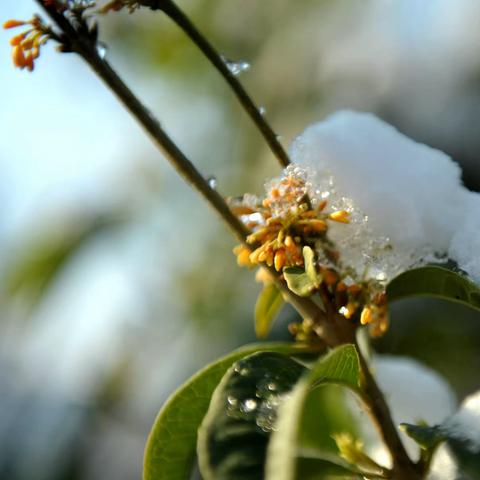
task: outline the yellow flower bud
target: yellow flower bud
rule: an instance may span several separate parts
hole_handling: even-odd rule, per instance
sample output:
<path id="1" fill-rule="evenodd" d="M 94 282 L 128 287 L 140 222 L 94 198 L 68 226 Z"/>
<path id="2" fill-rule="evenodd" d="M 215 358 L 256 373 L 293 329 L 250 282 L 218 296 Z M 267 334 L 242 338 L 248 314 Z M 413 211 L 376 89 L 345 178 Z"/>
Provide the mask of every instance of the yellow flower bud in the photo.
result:
<path id="1" fill-rule="evenodd" d="M 344 223 L 348 223 L 350 222 L 349 217 L 349 212 L 345 210 L 342 210 L 331 213 L 329 216 L 330 219 L 339 222 Z"/>
<path id="2" fill-rule="evenodd" d="M 25 57 L 24 52 L 21 46 L 18 45 L 13 48 L 12 53 L 12 59 L 15 66 L 19 68 L 24 68 L 26 65 L 26 61 Z"/>

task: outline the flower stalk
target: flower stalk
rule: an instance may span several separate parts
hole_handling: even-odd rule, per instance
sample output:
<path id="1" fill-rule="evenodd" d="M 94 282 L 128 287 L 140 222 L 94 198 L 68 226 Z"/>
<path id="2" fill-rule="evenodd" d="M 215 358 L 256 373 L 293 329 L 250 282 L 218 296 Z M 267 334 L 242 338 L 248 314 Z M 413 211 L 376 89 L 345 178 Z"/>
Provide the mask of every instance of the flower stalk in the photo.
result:
<path id="1" fill-rule="evenodd" d="M 189 18 L 176 4 L 173 0 L 144 0 L 142 1 L 130 2 L 128 6 L 131 10 L 139 7 L 140 5 L 148 7 L 154 10 L 161 10 L 182 30 L 199 49 L 224 79 L 232 90 L 242 106 L 262 135 L 273 153 L 282 167 L 287 167 L 290 163 L 290 159 L 286 151 L 281 144 L 278 137 L 266 120 L 260 108 L 255 103 L 238 79 L 235 73 L 229 68 L 228 64 L 222 56 L 199 30 Z M 126 3 L 121 0 L 112 2 L 107 9 L 117 9 Z"/>

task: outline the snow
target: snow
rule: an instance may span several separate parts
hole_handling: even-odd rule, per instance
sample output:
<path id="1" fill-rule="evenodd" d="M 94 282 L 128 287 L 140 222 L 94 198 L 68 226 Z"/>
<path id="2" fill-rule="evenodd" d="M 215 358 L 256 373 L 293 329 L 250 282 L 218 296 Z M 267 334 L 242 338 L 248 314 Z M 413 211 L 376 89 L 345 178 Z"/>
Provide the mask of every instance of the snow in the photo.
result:
<path id="1" fill-rule="evenodd" d="M 469 191 L 462 185 L 460 167 L 445 153 L 414 141 L 399 132 L 393 127 L 371 114 L 351 111 L 339 111 L 321 122 L 308 127 L 292 144 L 291 154 L 294 165 L 289 167 L 289 172 L 306 177 L 311 195 L 317 200 L 327 197 L 332 208 L 346 208 L 352 212 L 352 223 L 348 228 L 340 224 L 331 230 L 331 237 L 336 242 L 345 264 L 352 267 L 360 274 L 386 280 L 414 265 L 448 255 L 476 281 L 480 281 L 480 256 L 476 255 L 480 247 L 480 195 Z"/>
<path id="2" fill-rule="evenodd" d="M 457 406 L 456 398 L 449 384 L 435 371 L 413 359 L 406 357 L 383 355 L 377 355 L 374 359 L 373 368 L 380 387 L 384 393 L 393 413 L 395 423 L 399 424 L 403 422 L 410 423 L 417 423 L 420 419 L 431 425 L 435 425 L 441 423 L 455 411 Z"/>
<path id="3" fill-rule="evenodd" d="M 406 357 L 386 355 L 375 355 L 372 364 L 375 376 L 381 389 L 384 393 L 393 416 L 394 423 L 398 425 L 403 422 L 415 424 L 422 420 L 431 425 L 441 424 L 455 412 L 457 407 L 456 397 L 448 383 L 435 371 L 413 359 Z M 381 465 L 391 466 L 391 460 L 388 452 L 372 424 L 368 421 L 362 425 L 363 435 L 367 440 L 367 453 Z M 455 478 L 456 464 L 446 448 L 441 447 L 435 455 L 428 480 L 451 480 Z M 402 431 L 400 431 L 401 438 L 412 458 L 418 458 L 419 452 L 418 445 Z"/>
<path id="4" fill-rule="evenodd" d="M 427 478 L 427 480 L 452 480 L 457 478 L 457 466 L 455 461 L 449 451 L 446 445 L 441 445 L 435 453 Z"/>
<path id="5" fill-rule="evenodd" d="M 461 440 L 466 440 L 468 443 L 468 448 L 475 454 L 480 453 L 480 390 L 465 399 L 460 408 L 450 419 L 445 422 L 442 426 L 448 433 L 448 435 Z"/>
<path id="6" fill-rule="evenodd" d="M 480 282 L 480 194 L 469 192 L 465 205 L 463 216 L 464 220 L 459 228 L 455 233 L 450 244 L 449 252 L 449 256 L 457 261 L 460 267 L 467 272 L 476 282 Z"/>

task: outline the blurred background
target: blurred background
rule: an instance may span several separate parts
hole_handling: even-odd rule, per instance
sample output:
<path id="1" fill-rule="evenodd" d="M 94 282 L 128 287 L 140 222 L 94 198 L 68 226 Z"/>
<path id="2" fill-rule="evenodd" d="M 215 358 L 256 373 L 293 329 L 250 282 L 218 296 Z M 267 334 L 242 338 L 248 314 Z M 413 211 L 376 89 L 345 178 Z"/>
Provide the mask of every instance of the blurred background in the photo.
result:
<path id="1" fill-rule="evenodd" d="M 251 272 L 238 269 L 231 250 L 235 243 L 213 212 L 177 176 L 142 131 L 80 59 L 45 48 L 32 75 L 12 68 L 8 43 L 11 30 L 0 34 L 0 480 L 132 479 L 140 476 L 144 443 L 159 408 L 172 390 L 203 364 L 237 346 L 254 341 L 253 308 L 258 289 Z M 411 137 L 447 152 L 463 166 L 465 183 L 472 189 L 480 189 L 480 139 L 478 123 L 480 116 L 480 3 L 475 0 L 303 0 L 271 0 L 182 0 L 178 2 L 227 59 L 248 61 L 252 67 L 240 77 L 286 145 L 309 124 L 342 107 L 374 112 Z M 277 163 L 223 81 L 178 29 L 161 14 L 139 11 L 135 15 L 113 14 L 101 20 L 101 34 L 109 59 L 206 177 L 215 176 L 221 194 L 261 193 L 265 179 L 279 174 Z M 378 350 L 413 356 L 442 373 L 460 397 L 478 388 L 480 327 L 477 314 L 432 301 L 406 301 L 393 308 L 392 329 L 377 345 Z M 32 0 L 0 1 L 0 19 L 28 19 L 37 7 Z M 271 339 L 287 338 L 284 325 L 295 316 L 286 308 Z"/>

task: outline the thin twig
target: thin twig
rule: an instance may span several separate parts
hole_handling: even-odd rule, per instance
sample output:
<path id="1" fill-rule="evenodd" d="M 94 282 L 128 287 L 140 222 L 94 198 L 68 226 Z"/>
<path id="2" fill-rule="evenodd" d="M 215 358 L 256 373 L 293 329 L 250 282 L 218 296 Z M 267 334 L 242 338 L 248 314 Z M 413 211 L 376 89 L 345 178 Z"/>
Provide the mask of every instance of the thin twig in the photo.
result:
<path id="1" fill-rule="evenodd" d="M 392 474 L 392 480 L 421 480 L 423 476 L 418 467 L 411 461 L 399 436 L 398 431 L 394 423 L 387 403 L 373 376 L 367 363 L 362 354 L 360 349 L 357 344 L 357 347 L 363 379 L 363 399 L 373 421 L 383 440 L 391 454 L 393 463 Z"/>
<path id="2" fill-rule="evenodd" d="M 68 43 L 69 48 L 80 55 L 106 84 L 126 108 L 137 120 L 148 133 L 153 141 L 181 176 L 200 193 L 219 215 L 228 226 L 237 239 L 249 248 L 256 246 L 247 244 L 246 237 L 251 233 L 241 221 L 232 212 L 224 199 L 216 190 L 211 188 L 208 182 L 162 128 L 159 122 L 154 116 L 140 101 L 127 86 L 110 65 L 106 59 L 101 57 L 95 43 L 89 38 L 79 34 L 64 15 L 58 12 L 54 6 L 45 6 L 42 0 L 36 0 L 60 29 Z M 274 269 L 270 269 L 275 283 L 282 293 L 303 318 L 309 318 L 320 324 L 324 324 L 325 340 L 330 346 L 338 344 L 339 340 L 332 326 L 327 324 L 325 315 L 319 307 L 310 299 L 300 297 L 290 291 Z"/>
<path id="3" fill-rule="evenodd" d="M 286 167 L 291 163 L 288 155 L 279 141 L 278 137 L 269 125 L 261 111 L 255 104 L 235 75 L 229 68 L 225 60 L 202 34 L 180 8 L 175 4 L 173 0 L 157 0 L 155 8 L 161 10 L 177 24 L 201 51 L 222 76 L 231 88 L 247 113 L 260 131 L 270 148 L 278 160 L 281 166 Z"/>

